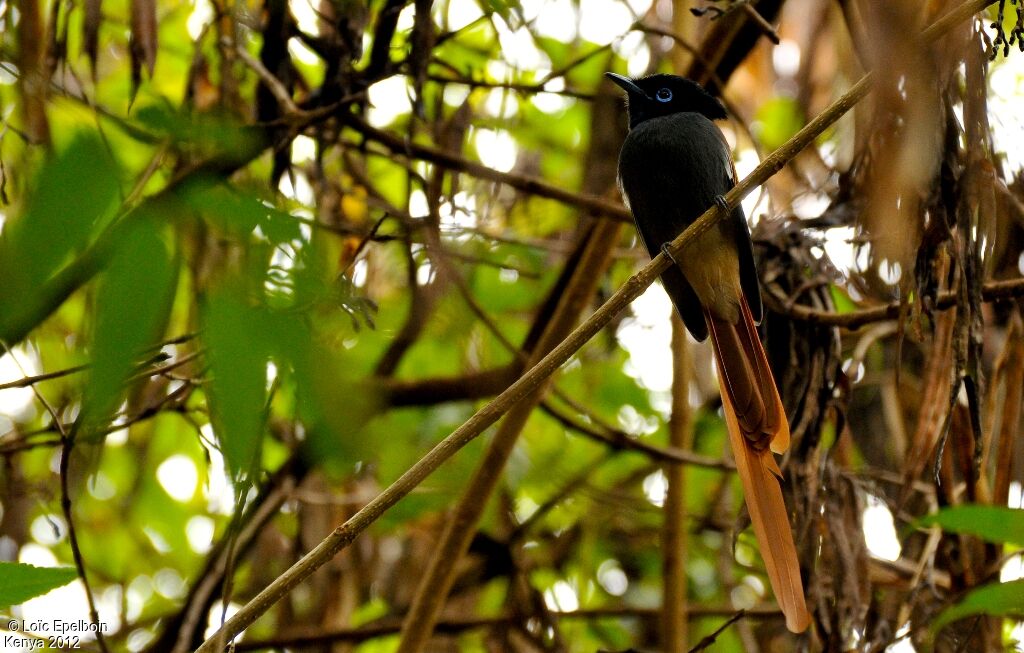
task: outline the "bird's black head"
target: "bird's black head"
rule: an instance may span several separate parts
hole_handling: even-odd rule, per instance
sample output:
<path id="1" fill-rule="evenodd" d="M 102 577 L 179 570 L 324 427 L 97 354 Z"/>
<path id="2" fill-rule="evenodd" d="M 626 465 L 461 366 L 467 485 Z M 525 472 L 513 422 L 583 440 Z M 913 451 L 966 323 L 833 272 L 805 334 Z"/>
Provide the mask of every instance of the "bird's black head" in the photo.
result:
<path id="1" fill-rule="evenodd" d="M 608 72 L 606 76 L 627 92 L 627 105 L 631 129 L 646 120 L 679 112 L 693 112 L 701 114 L 711 120 L 723 119 L 727 117 L 725 109 L 721 102 L 706 91 L 697 83 L 685 78 L 668 74 L 656 74 L 633 80 L 623 76 Z"/>

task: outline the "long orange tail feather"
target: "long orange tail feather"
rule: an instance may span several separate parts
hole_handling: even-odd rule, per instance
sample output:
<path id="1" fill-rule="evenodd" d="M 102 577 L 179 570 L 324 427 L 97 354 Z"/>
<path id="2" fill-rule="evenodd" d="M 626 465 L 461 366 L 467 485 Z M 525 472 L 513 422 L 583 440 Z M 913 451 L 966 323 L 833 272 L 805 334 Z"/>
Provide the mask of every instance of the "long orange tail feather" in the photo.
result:
<path id="1" fill-rule="evenodd" d="M 779 481 L 781 473 L 771 451 L 781 452 L 788 448 L 790 436 L 788 423 L 747 303 L 742 299 L 742 316 L 739 324 L 733 325 L 706 315 L 718 367 L 723 407 L 738 472 L 742 483 L 750 517 L 772 587 L 791 632 L 803 632 L 811 622 L 805 601 L 797 556 Z"/>

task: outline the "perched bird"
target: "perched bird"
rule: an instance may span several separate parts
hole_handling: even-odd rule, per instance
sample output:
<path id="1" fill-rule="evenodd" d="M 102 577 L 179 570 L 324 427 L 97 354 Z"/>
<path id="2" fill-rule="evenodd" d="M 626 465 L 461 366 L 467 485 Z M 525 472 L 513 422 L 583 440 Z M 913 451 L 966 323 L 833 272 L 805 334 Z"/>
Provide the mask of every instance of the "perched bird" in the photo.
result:
<path id="1" fill-rule="evenodd" d="M 662 283 L 691 334 L 699 341 L 710 335 L 717 364 L 724 413 L 751 520 L 775 595 L 791 632 L 802 632 L 810 623 L 801 581 L 799 565 L 779 481 L 781 474 L 772 452 L 781 453 L 789 447 L 789 426 L 756 326 L 762 315 L 762 303 L 749 232 L 741 206 L 737 207 L 690 243 L 662 275 Z M 727 118 L 723 105 L 694 81 L 663 73 L 634 80 L 611 73 L 605 75 L 626 91 L 630 130 L 621 150 L 618 167 L 619 185 L 641 236 L 652 258 L 669 243 L 714 204 L 724 205 L 723 196 L 737 181 L 728 145 L 713 120 Z"/>

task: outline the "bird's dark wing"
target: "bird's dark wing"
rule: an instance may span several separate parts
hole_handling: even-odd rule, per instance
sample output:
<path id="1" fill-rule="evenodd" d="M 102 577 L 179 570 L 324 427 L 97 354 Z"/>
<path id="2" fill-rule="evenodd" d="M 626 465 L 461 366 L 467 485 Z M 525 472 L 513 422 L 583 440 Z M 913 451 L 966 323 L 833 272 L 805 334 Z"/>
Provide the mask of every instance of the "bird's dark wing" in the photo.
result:
<path id="1" fill-rule="evenodd" d="M 628 138 L 620 157 L 620 182 L 625 200 L 634 216 L 638 233 L 642 242 L 653 259 L 660 253 L 662 245 L 675 239 L 688 224 L 678 214 L 675 194 L 679 191 L 679 181 L 669 171 L 672 167 L 664 167 L 656 171 L 652 170 L 641 148 Z M 661 275 L 662 285 L 678 311 L 687 329 L 696 340 L 703 341 L 708 335 L 703 308 L 695 292 L 678 267 L 672 266 Z"/>
<path id="2" fill-rule="evenodd" d="M 702 341 L 707 338 L 708 332 L 701 304 L 695 292 L 678 267 L 672 266 L 662 274 L 661 279 L 664 288 L 676 307 L 687 329 L 697 341 Z M 653 251 L 652 257 L 658 253 Z"/>
<path id="3" fill-rule="evenodd" d="M 730 218 L 734 234 L 739 261 L 741 287 L 755 322 L 759 324 L 763 315 L 763 309 L 759 283 L 759 279 L 754 261 L 751 237 L 742 206 L 738 205 L 733 209 Z M 725 183 L 726 193 L 734 187 L 738 180 L 735 165 L 730 156 Z M 727 142 L 721 132 L 716 130 L 717 137 L 727 152 L 729 147 Z"/>

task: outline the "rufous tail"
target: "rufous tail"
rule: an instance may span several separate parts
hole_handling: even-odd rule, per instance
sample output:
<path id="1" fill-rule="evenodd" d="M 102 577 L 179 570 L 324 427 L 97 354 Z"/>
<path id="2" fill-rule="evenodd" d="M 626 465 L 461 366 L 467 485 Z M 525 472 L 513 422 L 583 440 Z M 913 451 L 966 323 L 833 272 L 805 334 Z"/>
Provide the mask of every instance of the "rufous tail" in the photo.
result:
<path id="1" fill-rule="evenodd" d="M 810 615 L 807 611 L 796 551 L 780 486 L 781 472 L 771 452 L 781 453 L 788 448 L 790 436 L 788 422 L 746 300 L 741 298 L 741 317 L 738 324 L 731 324 L 705 313 L 718 366 L 723 408 L 737 468 L 743 487 L 749 514 L 771 584 L 789 630 L 796 633 L 804 631 L 810 623 Z"/>

